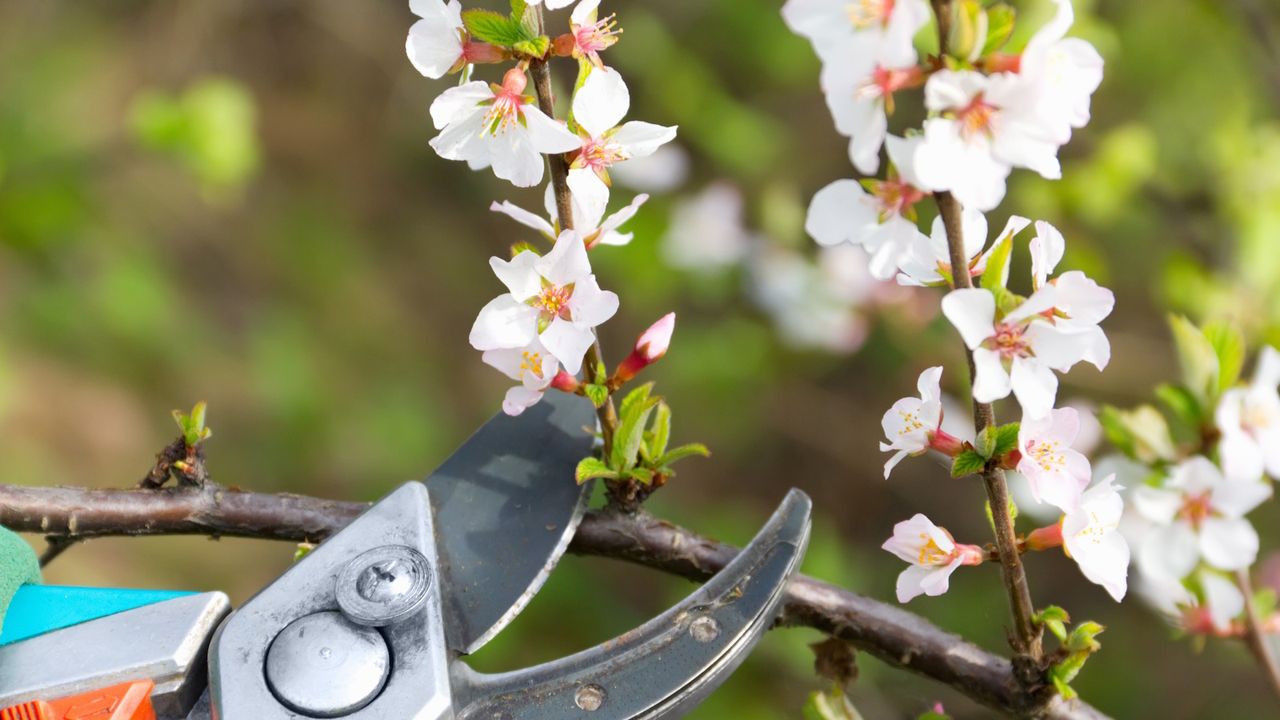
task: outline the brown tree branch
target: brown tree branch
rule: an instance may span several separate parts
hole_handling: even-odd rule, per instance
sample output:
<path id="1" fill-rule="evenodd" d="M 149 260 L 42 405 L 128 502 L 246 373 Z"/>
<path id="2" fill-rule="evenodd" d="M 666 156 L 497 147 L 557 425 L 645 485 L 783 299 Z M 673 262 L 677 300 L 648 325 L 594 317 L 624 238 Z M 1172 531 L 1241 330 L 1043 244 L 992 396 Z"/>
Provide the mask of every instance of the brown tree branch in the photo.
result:
<path id="1" fill-rule="evenodd" d="M 186 534 L 319 542 L 341 529 L 369 506 L 364 503 L 334 501 L 296 495 L 243 492 L 217 486 L 119 490 L 12 486 L 0 484 L 0 524 L 14 530 L 79 541 L 106 536 L 144 536 Z M 932 624 L 916 615 L 804 575 L 792 580 L 780 626 L 810 627 L 840 638 L 891 665 L 937 680 L 993 709 L 1012 714 L 1023 713 L 1032 702 L 1015 679 L 1010 662 Z M 591 511 L 581 524 L 569 550 L 575 554 L 616 558 L 697 581 L 706 580 L 736 556 L 738 549 L 643 513 Z M 1086 704 L 1056 699 L 1044 709 L 1045 717 L 1084 720 L 1106 717 Z"/>
<path id="2" fill-rule="evenodd" d="M 1244 639 L 1277 696 L 1280 697 L 1280 666 L 1273 652 L 1268 646 L 1268 641 L 1265 635 L 1264 621 L 1260 616 L 1254 598 L 1254 591 L 1248 569 L 1236 572 L 1237 583 L 1244 597 L 1245 603 L 1245 614 Z"/>

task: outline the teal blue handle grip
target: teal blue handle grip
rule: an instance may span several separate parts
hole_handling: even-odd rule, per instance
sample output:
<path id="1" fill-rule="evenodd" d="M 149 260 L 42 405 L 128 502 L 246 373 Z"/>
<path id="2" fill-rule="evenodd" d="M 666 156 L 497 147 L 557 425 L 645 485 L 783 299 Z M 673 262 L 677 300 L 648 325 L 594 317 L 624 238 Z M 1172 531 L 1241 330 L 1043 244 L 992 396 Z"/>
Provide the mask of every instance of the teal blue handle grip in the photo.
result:
<path id="1" fill-rule="evenodd" d="M 191 594 L 187 592 L 150 590 L 33 585 L 23 585 L 18 589 L 4 617 L 4 624 L 0 631 L 0 646 L 129 610 Z"/>

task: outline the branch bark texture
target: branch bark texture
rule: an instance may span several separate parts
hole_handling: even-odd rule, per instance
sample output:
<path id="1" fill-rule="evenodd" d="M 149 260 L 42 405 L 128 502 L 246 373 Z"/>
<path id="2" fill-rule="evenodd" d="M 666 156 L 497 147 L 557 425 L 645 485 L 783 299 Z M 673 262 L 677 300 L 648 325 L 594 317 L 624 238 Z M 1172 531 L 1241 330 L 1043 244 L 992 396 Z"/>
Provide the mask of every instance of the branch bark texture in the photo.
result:
<path id="1" fill-rule="evenodd" d="M 365 503 L 334 501 L 296 495 L 240 492 L 210 484 L 203 488 L 107 490 L 0 485 L 0 524 L 16 531 L 41 534 L 51 539 L 85 540 L 107 536 L 204 535 L 318 542 L 338 531 L 370 506 Z M 992 709 L 1010 714 L 1022 714 L 1035 703 L 1015 677 L 1010 662 L 934 625 L 914 614 L 807 576 L 798 576 L 790 586 L 779 626 L 813 628 L 842 639 L 889 664 L 942 682 Z M 589 511 L 569 548 L 575 554 L 619 559 L 696 581 L 708 579 L 736 556 L 738 549 L 643 513 L 608 511 Z M 1056 699 L 1038 711 L 1045 718 L 1083 720 L 1107 717 L 1083 702 Z"/>

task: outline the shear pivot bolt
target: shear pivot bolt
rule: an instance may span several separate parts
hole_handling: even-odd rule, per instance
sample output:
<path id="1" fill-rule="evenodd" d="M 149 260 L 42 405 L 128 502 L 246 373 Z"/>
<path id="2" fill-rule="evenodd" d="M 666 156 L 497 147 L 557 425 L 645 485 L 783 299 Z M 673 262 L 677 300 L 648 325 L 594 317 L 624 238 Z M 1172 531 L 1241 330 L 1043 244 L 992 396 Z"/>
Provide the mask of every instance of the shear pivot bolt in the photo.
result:
<path id="1" fill-rule="evenodd" d="M 605 691 L 600 685 L 590 684 L 580 687 L 575 694 L 575 704 L 581 709 L 585 711 L 592 712 L 599 709 L 603 706 L 606 696 Z"/>
<path id="2" fill-rule="evenodd" d="M 352 713 L 364 707 L 382 691 L 389 673 L 390 657 L 385 641 L 376 630 L 351 623 L 340 612 L 326 611 L 303 617 L 286 626 L 274 639 L 267 653 L 265 673 L 271 691 L 281 703 L 298 713 L 319 718 L 334 718 Z"/>
<path id="3" fill-rule="evenodd" d="M 350 561 L 339 574 L 336 585 L 336 597 L 343 614 L 354 623 L 371 627 L 381 627 L 397 623 L 417 613 L 425 603 L 432 577 L 427 560 L 421 553 L 407 546 L 391 545 L 369 550 Z"/>
<path id="4" fill-rule="evenodd" d="M 720 627 L 717 621 L 713 617 L 705 616 L 692 621 L 689 630 L 690 634 L 695 641 L 702 643 L 710 642 L 716 639 L 720 633 Z"/>

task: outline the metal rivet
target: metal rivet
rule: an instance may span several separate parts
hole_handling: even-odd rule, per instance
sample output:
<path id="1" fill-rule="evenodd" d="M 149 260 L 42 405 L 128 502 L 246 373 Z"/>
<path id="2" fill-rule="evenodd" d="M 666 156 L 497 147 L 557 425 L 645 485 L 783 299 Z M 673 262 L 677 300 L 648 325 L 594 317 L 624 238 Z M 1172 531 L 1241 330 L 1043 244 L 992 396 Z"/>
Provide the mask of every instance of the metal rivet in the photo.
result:
<path id="1" fill-rule="evenodd" d="M 327 611 L 306 616 L 289 624 L 273 640 L 266 657 L 265 672 L 269 687 L 278 700 L 293 711 L 314 717 L 332 718 L 350 714 L 368 705 L 384 688 L 390 669 L 390 656 L 384 638 L 375 630 L 353 624 L 339 612 Z"/>
<path id="2" fill-rule="evenodd" d="M 397 623 L 415 614 L 425 603 L 431 583 L 432 573 L 426 558 L 416 550 L 407 546 L 389 545 L 366 551 L 349 562 L 338 575 L 335 589 L 338 604 L 344 614 L 353 622 L 364 626 L 380 627 Z"/>
<path id="3" fill-rule="evenodd" d="M 691 623 L 689 631 L 694 640 L 701 643 L 706 643 L 714 640 L 720 635 L 720 627 L 717 621 L 713 617 L 705 616 L 695 620 Z"/>
<path id="4" fill-rule="evenodd" d="M 601 686 L 593 684 L 589 684 L 578 689 L 575 695 L 575 704 L 581 709 L 585 711 L 592 712 L 599 709 L 603 706 L 606 696 L 606 692 Z"/>

